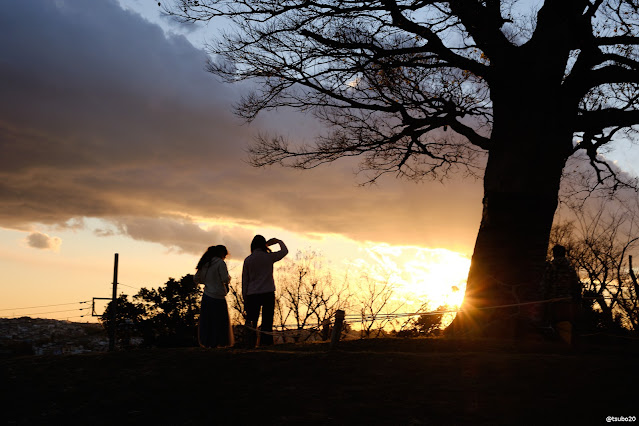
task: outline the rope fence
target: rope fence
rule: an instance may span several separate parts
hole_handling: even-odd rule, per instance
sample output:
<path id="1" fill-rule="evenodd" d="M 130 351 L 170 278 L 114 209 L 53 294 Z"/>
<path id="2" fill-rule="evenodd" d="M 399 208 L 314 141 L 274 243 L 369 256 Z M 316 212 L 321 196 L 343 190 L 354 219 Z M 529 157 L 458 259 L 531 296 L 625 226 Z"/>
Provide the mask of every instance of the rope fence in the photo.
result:
<path id="1" fill-rule="evenodd" d="M 368 321 L 386 319 L 394 319 L 419 316 L 425 315 L 430 316 L 464 312 L 468 312 L 476 310 L 484 310 L 508 308 L 515 307 L 559 302 L 560 301 L 571 300 L 571 297 L 563 297 L 540 300 L 488 306 L 475 307 L 468 309 L 454 309 L 427 311 L 408 312 L 398 313 L 384 313 L 363 315 L 359 314 L 349 314 L 344 316 L 344 322 L 347 323 L 359 322 L 363 319 Z M 321 326 L 312 326 L 300 327 L 296 324 L 275 325 L 274 327 L 279 327 L 282 331 L 305 330 L 318 330 Z M 582 299 L 597 300 L 601 298 L 593 297 L 583 297 Z M 245 325 L 245 327 L 255 331 L 259 330 Z M 333 319 L 336 314 L 332 314 L 328 319 Z M 275 332 L 269 334 L 275 334 Z"/>
<path id="2" fill-rule="evenodd" d="M 468 311 L 463 309 L 452 309 L 448 310 L 423 311 L 403 313 L 384 313 L 364 315 L 353 314 L 343 315 L 343 323 L 357 323 L 363 320 L 368 321 L 375 321 L 389 319 L 407 318 L 425 315 L 438 315 Z M 270 332 L 263 331 L 258 328 L 244 324 L 243 327 L 252 331 L 275 336 L 287 331 L 319 331 L 323 325 L 300 327 L 296 324 L 292 324 L 276 325 L 282 330 Z M 571 299 L 568 297 L 558 298 L 534 301 L 474 308 L 472 309 L 496 309 L 536 304 L 549 303 Z M 332 324 L 336 314 L 333 314 L 326 319 Z"/>
<path id="3" fill-rule="evenodd" d="M 383 313 L 371 314 L 345 314 L 342 310 L 341 324 L 358 324 L 374 322 L 386 322 L 401 319 L 406 319 L 423 316 L 430 316 L 461 313 L 479 310 L 504 309 L 531 305 L 552 303 L 572 299 L 569 297 L 556 298 L 514 303 L 466 308 L 456 308 L 427 311 Z M 274 326 L 277 330 L 269 332 L 245 324 L 242 326 L 253 332 L 275 336 L 280 336 L 287 333 L 291 334 L 308 332 L 307 340 L 315 333 L 324 333 L 323 339 L 327 339 L 326 333 L 335 327 L 336 313 L 334 313 L 318 324 L 279 324 Z M 39 315 L 70 313 L 69 315 L 63 315 L 61 319 L 82 318 L 91 314 L 71 315 L 91 309 L 87 307 L 80 307 L 75 309 L 70 309 L 14 314 L 3 317 L 9 319 Z M 0 316 L 3 311 L 14 311 L 62 306 L 79 305 L 90 303 L 90 301 L 80 301 L 67 303 L 0 309 Z M 582 297 L 582 299 L 598 301 L 602 299 L 609 300 L 618 298 L 603 295 L 594 297 Z M 605 333 L 598 332 L 584 335 L 589 336 L 600 335 Z M 614 336 L 635 340 L 639 339 L 626 336 Z"/>
<path id="4" fill-rule="evenodd" d="M 497 309 L 514 307 L 538 304 L 552 303 L 570 299 L 570 297 L 564 297 L 560 298 L 556 298 L 541 300 L 508 304 L 496 305 L 490 306 L 474 307 L 470 309 L 460 309 L 462 308 L 444 310 L 426 311 L 422 311 L 406 313 L 388 313 L 372 314 L 361 316 L 363 315 L 354 314 L 346 315 L 346 320 L 361 320 L 362 318 L 370 320 L 383 319 L 393 319 L 405 317 L 437 315 L 453 313 L 458 313 L 467 311 L 480 310 Z"/>
<path id="5" fill-rule="evenodd" d="M 555 298 L 523 302 L 486 306 L 475 307 L 463 309 L 459 308 L 455 309 L 409 312 L 369 314 L 365 315 L 359 314 L 353 314 L 345 315 L 343 311 L 341 316 L 339 330 L 337 334 L 338 339 L 342 324 L 358 324 L 375 321 L 382 322 L 396 319 L 450 314 L 454 314 L 479 310 L 501 309 L 533 305 L 554 303 L 573 299 L 570 297 Z M 331 327 L 333 331 L 332 335 L 335 339 L 336 319 L 335 312 L 320 325 L 316 325 L 299 327 L 297 324 L 289 324 L 279 325 L 280 331 L 267 332 L 248 325 L 243 325 L 243 327 L 256 333 L 267 334 L 274 336 L 280 335 L 286 332 L 300 332 L 304 331 L 319 332 L 327 327 Z M 628 336 L 623 336 L 600 332 L 595 333 L 579 335 L 583 337 L 599 335 L 604 335 L 612 337 L 634 340 L 639 340 L 639 338 Z M 586 300 L 614 299 L 614 297 L 601 296 L 599 297 L 581 297 Z"/>

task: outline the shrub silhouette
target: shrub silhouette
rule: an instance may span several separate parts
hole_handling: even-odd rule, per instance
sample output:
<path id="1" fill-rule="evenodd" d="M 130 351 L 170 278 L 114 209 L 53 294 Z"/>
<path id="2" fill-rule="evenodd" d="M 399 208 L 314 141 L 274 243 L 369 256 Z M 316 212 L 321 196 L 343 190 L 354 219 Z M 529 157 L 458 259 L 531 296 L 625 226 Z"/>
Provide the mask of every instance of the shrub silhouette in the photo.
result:
<path id="1" fill-rule="evenodd" d="M 117 300 L 116 318 L 117 336 L 118 343 L 126 347 L 131 344 L 131 337 L 142 337 L 145 345 L 150 346 L 174 347 L 197 346 L 197 327 L 199 316 L 199 305 L 201 292 L 193 280 L 193 276 L 189 274 L 177 281 L 172 277 L 162 286 L 155 289 L 141 288 L 131 302 L 126 294 L 119 296 Z M 101 322 L 107 330 L 111 325 L 111 304 L 110 302 L 101 318 Z"/>

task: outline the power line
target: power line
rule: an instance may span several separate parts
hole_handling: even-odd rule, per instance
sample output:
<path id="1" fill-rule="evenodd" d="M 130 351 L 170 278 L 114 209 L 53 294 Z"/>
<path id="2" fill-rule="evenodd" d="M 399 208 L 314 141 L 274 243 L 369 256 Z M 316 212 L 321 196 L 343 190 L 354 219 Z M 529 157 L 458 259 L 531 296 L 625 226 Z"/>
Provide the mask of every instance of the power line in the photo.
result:
<path id="1" fill-rule="evenodd" d="M 89 308 L 81 308 L 77 309 L 65 310 L 53 311 L 45 312 L 29 313 L 17 315 L 13 315 L 7 318 L 14 318 L 28 316 L 37 315 L 41 315 L 53 313 L 70 312 L 74 312 L 79 311 L 86 310 Z"/>
<path id="2" fill-rule="evenodd" d="M 91 301 L 81 301 L 79 302 L 66 303 L 60 304 L 44 305 L 27 307 L 9 308 L 0 309 L 0 311 L 11 311 L 16 310 L 31 309 L 35 309 L 49 307 L 61 306 L 77 304 L 89 303 Z"/>
<path id="3" fill-rule="evenodd" d="M 138 290 L 142 289 L 139 287 L 134 287 L 126 284 L 118 283 L 118 285 L 123 286 L 137 290 Z"/>
<path id="4" fill-rule="evenodd" d="M 141 287 L 135 287 L 130 285 L 119 283 L 117 283 L 118 286 L 122 286 L 130 288 L 136 290 L 140 290 L 143 288 Z M 112 285 L 114 284 L 110 283 L 105 283 L 105 285 L 113 286 Z"/>

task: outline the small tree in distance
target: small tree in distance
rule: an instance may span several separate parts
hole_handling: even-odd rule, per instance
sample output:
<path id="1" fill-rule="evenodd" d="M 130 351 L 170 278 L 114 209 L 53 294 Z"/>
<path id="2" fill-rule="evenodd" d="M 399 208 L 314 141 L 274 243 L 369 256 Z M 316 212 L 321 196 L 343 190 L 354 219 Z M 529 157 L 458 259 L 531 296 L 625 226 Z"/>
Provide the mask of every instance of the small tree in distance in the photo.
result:
<path id="1" fill-rule="evenodd" d="M 437 308 L 435 312 L 430 312 L 422 314 L 416 317 L 412 317 L 401 326 L 400 330 L 396 333 L 397 337 L 408 337 L 431 336 L 435 336 L 439 335 L 442 329 L 444 319 L 447 314 L 446 312 L 451 309 L 448 305 L 442 305 Z M 421 308 L 425 308 L 428 304 L 424 304 Z M 419 309 L 420 312 L 423 309 Z"/>
<path id="2" fill-rule="evenodd" d="M 598 206 L 593 200 L 589 209 L 572 205 L 572 214 L 577 219 L 573 222 L 564 222 L 555 226 L 551 234 L 550 249 L 555 244 L 564 245 L 568 250 L 571 259 L 580 272 L 584 293 L 584 327 L 591 332 L 632 330 L 635 334 L 639 334 L 639 296 L 630 262 L 631 255 L 639 251 L 639 225 L 638 206 L 629 206 L 622 203 L 601 202 Z"/>
<path id="3" fill-rule="evenodd" d="M 187 275 L 177 281 L 171 277 L 164 285 L 154 289 L 141 288 L 137 294 L 133 296 L 134 302 L 130 302 L 127 295 L 120 295 L 117 300 L 118 306 L 116 312 L 116 323 L 118 327 L 118 335 L 122 329 L 122 339 L 130 338 L 133 334 L 143 336 L 145 344 L 161 346 L 197 346 L 197 327 L 201 294 L 198 285 L 194 283 L 192 275 Z M 102 324 L 106 327 L 110 326 L 111 303 L 110 302 L 101 318 Z"/>
<path id="4" fill-rule="evenodd" d="M 346 280 L 340 286 L 334 282 L 331 272 L 325 266 L 323 256 L 315 251 L 308 249 L 304 251 L 297 251 L 294 261 L 286 263 L 279 268 L 277 274 L 278 289 L 277 294 L 279 319 L 281 328 L 290 328 L 288 322 L 292 321 L 295 328 L 301 329 L 311 326 L 319 328 L 326 322 L 330 320 L 338 309 L 346 309 L 349 305 L 350 290 Z"/>
<path id="5" fill-rule="evenodd" d="M 244 299 L 241 287 L 241 283 L 233 283 L 234 280 L 232 279 L 229 285 L 229 292 L 227 296 L 227 300 L 229 300 L 229 309 L 231 313 L 231 319 L 232 323 L 245 324 L 246 320 L 246 312 L 244 306 Z"/>
<path id="6" fill-rule="evenodd" d="M 387 326 L 390 326 L 395 319 L 394 314 L 398 313 L 401 308 L 405 306 L 404 302 L 396 300 L 395 287 L 389 275 L 374 277 L 365 273 L 360 280 L 359 290 L 357 297 L 361 315 L 360 332 L 362 337 L 378 337 L 385 334 Z"/>
<path id="7" fill-rule="evenodd" d="M 197 346 L 197 329 L 201 292 L 198 286 L 193 280 L 193 276 L 189 274 L 184 276 L 178 281 L 172 278 L 157 289 L 150 289 L 142 288 L 134 298 L 143 302 L 147 307 L 147 314 L 157 337 L 157 344 L 164 346 Z"/>

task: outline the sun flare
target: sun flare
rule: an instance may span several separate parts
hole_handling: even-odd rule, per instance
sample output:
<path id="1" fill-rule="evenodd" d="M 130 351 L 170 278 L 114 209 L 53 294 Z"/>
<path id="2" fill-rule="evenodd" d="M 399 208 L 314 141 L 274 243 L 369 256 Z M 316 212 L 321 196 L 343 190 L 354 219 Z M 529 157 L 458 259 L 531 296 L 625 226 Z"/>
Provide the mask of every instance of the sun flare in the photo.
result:
<path id="1" fill-rule="evenodd" d="M 364 249 L 367 259 L 360 259 L 361 263 L 366 263 L 373 266 L 377 279 L 389 279 L 397 289 L 397 293 L 408 302 L 413 305 L 428 302 L 429 309 L 435 309 L 440 306 L 447 305 L 452 307 L 461 305 L 465 289 L 467 277 L 470 265 L 470 259 L 459 253 L 445 249 L 432 249 L 410 246 L 375 245 Z"/>

